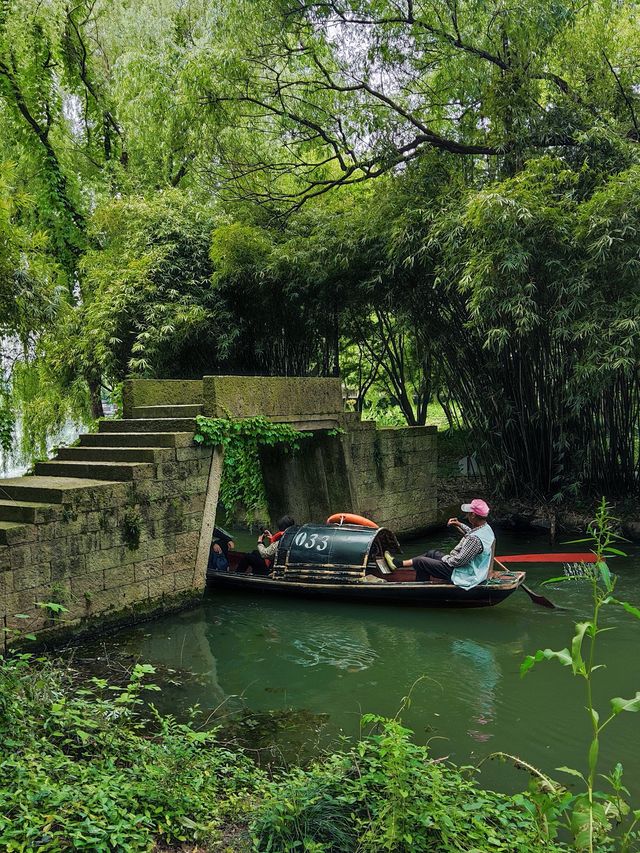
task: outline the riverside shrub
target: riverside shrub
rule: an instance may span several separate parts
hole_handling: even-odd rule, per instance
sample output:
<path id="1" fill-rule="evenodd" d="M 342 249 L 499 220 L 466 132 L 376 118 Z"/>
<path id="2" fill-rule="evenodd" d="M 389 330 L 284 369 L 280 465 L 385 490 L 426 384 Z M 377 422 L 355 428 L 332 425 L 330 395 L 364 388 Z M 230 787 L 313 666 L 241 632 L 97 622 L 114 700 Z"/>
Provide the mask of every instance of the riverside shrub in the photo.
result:
<path id="1" fill-rule="evenodd" d="M 185 723 L 161 714 L 142 699 L 146 692 L 160 689 L 145 680 L 155 672 L 151 666 L 136 664 L 126 685 L 117 687 L 98 677 L 79 687 L 66 667 L 17 652 L 0 661 L 0 850 L 9 851 L 149 851 L 158 840 L 170 845 L 197 844 L 199 849 L 229 853 L 305 851 L 323 853 L 490 851 L 497 853 L 556 853 L 568 849 L 554 842 L 553 822 L 540 814 L 540 792 L 510 796 L 482 790 L 464 769 L 431 758 L 427 747 L 413 744 L 410 732 L 397 721 L 371 716 L 363 718 L 374 730 L 347 750 L 323 757 L 307 769 L 297 767 L 275 772 L 271 779 L 240 751 L 223 747 L 215 732 L 197 729 L 195 719 Z"/>
<path id="2" fill-rule="evenodd" d="M 193 725 L 180 723 L 170 716 L 161 716 L 142 702 L 142 691 L 155 687 L 143 681 L 154 669 L 146 664 L 134 667 L 129 684 L 119 688 L 95 677 L 89 687 L 73 688 L 66 671 L 47 663 L 38 666 L 29 655 L 17 655 L 0 662 L 0 849 L 4 851 L 124 850 L 148 851 L 156 838 L 171 844 L 188 840 L 207 843 L 218 836 L 220 826 L 243 813 L 241 803 L 262 779 L 261 772 L 240 753 L 232 753 L 218 744 L 214 732 L 198 731 Z"/>
<path id="3" fill-rule="evenodd" d="M 428 747 L 413 744 L 410 731 L 398 722 L 369 715 L 363 721 L 374 724 L 375 730 L 346 753 L 330 755 L 307 770 L 294 769 L 283 779 L 270 783 L 253 819 L 252 830 L 256 849 L 268 853 L 301 850 L 317 853 L 379 852 L 416 853 L 423 851 L 491 851 L 517 853 L 556 852 L 569 849 L 552 840 L 553 828 L 538 819 L 535 796 L 519 795 L 511 796 L 483 790 L 461 768 L 430 757 Z"/>

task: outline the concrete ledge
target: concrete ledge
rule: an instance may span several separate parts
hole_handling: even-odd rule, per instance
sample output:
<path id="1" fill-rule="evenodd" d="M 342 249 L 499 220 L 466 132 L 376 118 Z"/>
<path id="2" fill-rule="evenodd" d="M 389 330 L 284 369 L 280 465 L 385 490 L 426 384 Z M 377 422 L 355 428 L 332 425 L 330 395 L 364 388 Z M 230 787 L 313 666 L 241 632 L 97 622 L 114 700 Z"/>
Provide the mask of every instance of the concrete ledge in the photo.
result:
<path id="1" fill-rule="evenodd" d="M 139 406 L 190 405 L 194 404 L 199 405 L 202 401 L 202 380 L 167 380 L 145 379 L 131 379 L 125 381 L 123 387 L 123 416 L 127 418 L 132 417 L 132 409 Z"/>
<path id="2" fill-rule="evenodd" d="M 307 416 L 318 418 L 341 415 L 343 409 L 341 383 L 339 379 L 312 377 L 281 377 L 205 376 L 203 380 L 203 413 L 210 417 L 252 417 L 260 415 L 270 418 L 300 420 Z"/>

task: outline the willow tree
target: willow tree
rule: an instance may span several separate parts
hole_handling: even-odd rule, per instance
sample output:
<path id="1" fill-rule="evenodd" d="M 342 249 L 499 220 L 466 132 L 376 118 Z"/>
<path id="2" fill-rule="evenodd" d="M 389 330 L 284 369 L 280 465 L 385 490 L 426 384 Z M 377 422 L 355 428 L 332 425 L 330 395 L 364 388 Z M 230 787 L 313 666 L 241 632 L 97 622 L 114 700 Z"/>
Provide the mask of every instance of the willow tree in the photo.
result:
<path id="1" fill-rule="evenodd" d="M 506 6 L 499 0 L 482 3 L 469 0 L 239 0 L 228 9 L 229 40 L 210 56 L 201 77 L 202 96 L 235 132 L 221 135 L 213 162 L 233 176 L 236 194 L 293 208 L 338 186 L 362 182 L 402 167 L 433 149 L 462 157 L 470 181 L 514 174 L 530 155 L 548 151 L 580 152 L 585 131 L 604 125 L 621 138 L 638 141 L 634 72 L 640 59 L 640 47 L 635 36 L 640 18 L 636 3 L 524 1 Z"/>
<path id="2" fill-rule="evenodd" d="M 86 304 L 93 301 L 93 280 L 84 274 L 83 254 L 90 248 L 97 230 L 92 221 L 95 208 L 117 196 L 142 190 L 152 193 L 184 183 L 195 152 L 197 104 L 178 83 L 191 55 L 209 42 L 211 16 L 206 3 L 193 0 L 178 7 L 170 0 L 132 4 L 119 0 L 7 0 L 0 5 L 0 162 L 12 162 L 14 192 L 30 194 L 33 204 L 20 210 L 20 225 L 34 238 L 46 241 L 46 254 L 57 270 L 59 290 L 56 315 L 46 327 L 31 321 L 31 310 L 22 312 L 21 326 L 31 326 L 27 345 L 5 337 L 2 344 L 4 354 L 18 352 L 19 382 L 12 383 L 13 404 L 26 414 L 32 401 L 41 398 L 40 412 L 50 411 L 51 417 L 38 417 L 39 446 L 43 445 L 45 432 L 65 417 L 65 406 L 77 409 L 79 387 L 89 389 L 85 417 L 102 415 L 101 397 L 106 377 L 95 347 L 85 347 Z M 29 306 L 18 298 L 9 310 Z M 19 262 L 12 273 L 14 279 L 23 267 Z"/>

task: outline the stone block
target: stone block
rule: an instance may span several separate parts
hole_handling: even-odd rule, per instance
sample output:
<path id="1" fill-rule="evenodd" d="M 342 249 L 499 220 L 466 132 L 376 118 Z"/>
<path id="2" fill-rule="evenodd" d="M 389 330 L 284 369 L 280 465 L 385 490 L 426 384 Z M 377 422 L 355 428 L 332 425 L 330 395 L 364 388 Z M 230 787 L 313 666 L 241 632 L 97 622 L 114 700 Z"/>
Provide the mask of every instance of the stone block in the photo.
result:
<path id="1" fill-rule="evenodd" d="M 100 571 L 121 565 L 123 563 L 125 547 L 120 546 L 87 554 L 86 557 L 86 568 L 89 573 Z"/>
<path id="2" fill-rule="evenodd" d="M 26 634 L 38 632 L 45 628 L 48 622 L 47 615 L 40 610 L 34 610 L 32 601 L 29 606 L 21 608 L 17 600 L 15 600 L 15 604 L 12 604 L 11 608 L 7 613 L 6 626 L 10 631 L 14 631 L 18 634 Z M 29 619 L 22 619 L 16 618 L 16 614 L 23 613 L 28 610 Z"/>
<path id="3" fill-rule="evenodd" d="M 198 589 L 201 585 L 204 589 L 204 578 L 201 584 L 198 583 L 194 584 L 194 571 L 190 569 L 176 572 L 173 576 L 175 584 L 174 588 L 176 592 L 182 591 L 196 587 Z"/>
<path id="4" fill-rule="evenodd" d="M 102 484 L 97 488 L 93 487 L 89 487 L 80 491 L 73 497 L 70 505 L 77 510 L 84 509 L 93 510 L 97 510 L 127 502 L 130 497 L 132 492 L 133 484 L 128 482 Z"/>
<path id="5" fill-rule="evenodd" d="M 48 541 L 66 535 L 64 531 L 67 530 L 63 522 L 62 527 L 63 532 L 60 532 L 61 528 L 60 522 L 57 521 L 53 522 L 49 522 L 37 525 L 37 541 Z"/>
<path id="6" fill-rule="evenodd" d="M 150 580 L 162 576 L 163 569 L 162 566 L 162 558 L 155 560 L 148 560 L 141 563 L 137 563 L 133 564 L 135 581 Z"/>
<path id="7" fill-rule="evenodd" d="M 181 478 L 183 471 L 182 473 L 178 462 L 171 462 L 169 463 L 162 463 L 155 466 L 156 470 L 156 476 L 158 480 L 169 480 Z"/>
<path id="8" fill-rule="evenodd" d="M 7 596 L 13 593 L 13 573 L 9 570 L 0 571 L 0 623 L 2 618 L 2 614 L 4 610 L 3 604 Z"/>
<path id="9" fill-rule="evenodd" d="M 208 485 L 208 475 L 190 478 L 186 483 L 177 482 L 172 484 L 171 481 L 165 482 L 165 493 L 175 494 L 176 492 L 187 495 L 198 494 L 206 494 Z"/>
<path id="10" fill-rule="evenodd" d="M 157 480 L 146 480 L 142 481 L 136 481 L 133 486 L 133 501 L 137 504 L 152 503 L 162 498 L 163 494 L 163 483 Z"/>
<path id="11" fill-rule="evenodd" d="M 178 448 L 176 450 L 176 458 L 178 462 L 192 460 L 196 460 L 210 462 L 212 455 L 212 448 L 207 446 L 197 446 Z"/>
<path id="12" fill-rule="evenodd" d="M 112 568 L 104 568 L 104 588 L 109 589 L 121 587 L 127 584 L 132 584 L 135 580 L 135 576 L 134 563 L 127 565 L 119 565 Z"/>
<path id="13" fill-rule="evenodd" d="M 28 568 L 32 563 L 32 554 L 30 545 L 22 545 L 10 546 L 10 554 L 11 568 L 15 571 L 19 571 Z"/>
<path id="14" fill-rule="evenodd" d="M 130 417 L 130 412 L 134 407 L 143 406 L 183 405 L 198 404 L 202 403 L 203 385 L 202 380 L 168 380 L 146 379 L 125 380 L 123 387 L 123 409 L 126 417 Z"/>
<path id="15" fill-rule="evenodd" d="M 191 532 L 182 534 L 178 534 L 175 538 L 175 550 L 184 551 L 186 552 L 189 549 L 197 549 L 199 541 L 199 531 L 193 531 Z"/>
<path id="16" fill-rule="evenodd" d="M 101 592 L 104 588 L 104 579 L 103 572 L 98 571 L 88 574 L 73 576 L 70 579 L 72 596 L 76 598 L 85 598 L 85 593 L 92 597 L 97 592 Z"/>
<path id="17" fill-rule="evenodd" d="M 150 577 L 148 582 L 150 598 L 156 598 L 173 593 L 175 588 L 174 574 L 163 575 L 158 576 Z"/>
<path id="18" fill-rule="evenodd" d="M 156 465 L 152 464 L 139 464 L 132 467 L 132 476 L 133 480 L 138 481 L 150 479 L 154 479 L 156 476 Z"/>
<path id="19" fill-rule="evenodd" d="M 37 525 L 26 523 L 24 524 L 16 524 L 16 526 L 3 530 L 6 543 L 8 546 L 19 545 L 35 541 L 37 537 Z"/>
<path id="20" fill-rule="evenodd" d="M 51 581 L 55 582 L 67 577 L 83 575 L 86 570 L 86 559 L 84 554 L 72 557 L 58 558 L 52 558 L 51 563 Z"/>
<path id="21" fill-rule="evenodd" d="M 101 531 L 98 534 L 98 542 L 99 550 L 105 550 L 117 547 L 123 544 L 123 530 L 118 528 L 113 530 Z"/>
<path id="22" fill-rule="evenodd" d="M 9 570 L 11 566 L 11 550 L 8 546 L 4 545 L 0 545 L 0 572 L 2 571 Z"/>
<path id="23" fill-rule="evenodd" d="M 341 414 L 343 409 L 341 383 L 339 379 L 311 377 L 265 377 L 231 376 L 204 376 L 203 381 L 203 412 L 210 417 L 223 417 L 227 415 L 239 418 L 261 415 L 266 417 Z"/>
<path id="24" fill-rule="evenodd" d="M 90 612 L 96 615 L 119 609 L 122 605 L 119 587 L 107 590 L 95 591 L 91 596 L 91 600 L 89 603 L 89 608 Z"/>
<path id="25" fill-rule="evenodd" d="M 14 571 L 13 576 L 13 585 L 14 591 L 18 592 L 36 589 L 39 587 L 49 584 L 51 580 L 51 570 L 50 563 L 38 563 Z"/>
<path id="26" fill-rule="evenodd" d="M 99 534 L 96 532 L 89 532 L 67 537 L 65 540 L 57 540 L 55 544 L 58 549 L 59 556 L 64 556 L 71 557 L 90 554 L 100 550 Z"/>
<path id="27" fill-rule="evenodd" d="M 163 574 L 172 574 L 176 572 L 185 570 L 190 566 L 195 565 L 195 549 L 171 553 L 166 555 L 162 559 L 162 570 Z"/>
<path id="28" fill-rule="evenodd" d="M 121 602 L 121 606 L 133 606 L 139 603 L 144 602 L 148 599 L 149 595 L 148 581 L 139 581 L 119 588 Z"/>
<path id="29" fill-rule="evenodd" d="M 156 559 L 172 552 L 176 550 L 176 541 L 177 537 L 169 536 L 149 541 L 145 546 L 146 554 L 146 559 Z"/>

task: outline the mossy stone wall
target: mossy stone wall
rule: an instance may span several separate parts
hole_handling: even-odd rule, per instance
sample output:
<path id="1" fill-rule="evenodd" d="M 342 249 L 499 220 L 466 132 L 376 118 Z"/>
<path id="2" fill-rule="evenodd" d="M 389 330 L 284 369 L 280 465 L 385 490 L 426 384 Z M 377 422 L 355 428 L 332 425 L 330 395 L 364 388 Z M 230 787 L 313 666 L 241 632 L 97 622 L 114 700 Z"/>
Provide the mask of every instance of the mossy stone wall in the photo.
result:
<path id="1" fill-rule="evenodd" d="M 276 448 L 265 449 L 260 453 L 268 500 L 270 520 L 274 521 L 283 514 L 290 513 L 299 521 L 324 522 L 329 515 L 341 511 L 361 514 L 401 534 L 414 534 L 438 524 L 436 488 L 437 466 L 437 427 L 418 427 L 379 429 L 371 422 L 361 422 L 358 415 L 344 414 L 341 418 L 342 432 L 336 436 L 319 430 L 313 437 L 302 441 L 300 449 L 292 453 Z"/>
<path id="2" fill-rule="evenodd" d="M 133 416 L 133 408 L 143 406 L 158 406 L 202 404 L 203 385 L 202 380 L 172 380 L 136 379 L 134 380 L 126 380 L 123 385 L 123 417 L 128 418 Z"/>
<path id="3" fill-rule="evenodd" d="M 205 376 L 203 380 L 203 413 L 210 417 L 231 417 L 240 418 L 260 415 L 270 418 L 298 420 L 305 417 L 337 416 L 343 411 L 341 384 L 339 379 L 312 377 L 255 377 L 233 376 Z"/>
<path id="4" fill-rule="evenodd" d="M 10 544 L 0 546 L 0 628 L 37 633 L 40 640 L 51 634 L 88 632 L 110 621 L 131 622 L 146 615 L 172 609 L 197 596 L 204 588 L 204 577 L 196 572 L 196 560 L 212 454 L 211 448 L 185 447 L 168 451 L 173 457 L 155 465 L 153 477 L 74 490 L 63 504 L 52 505 L 34 524 L 24 524 L 6 533 Z M 39 603 L 52 602 L 63 604 L 69 611 L 53 618 Z M 27 619 L 15 618 L 22 613 Z"/>

